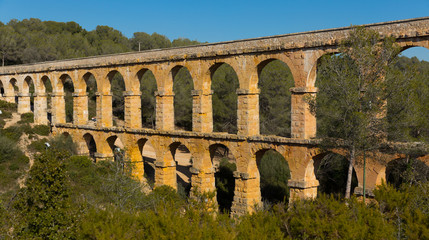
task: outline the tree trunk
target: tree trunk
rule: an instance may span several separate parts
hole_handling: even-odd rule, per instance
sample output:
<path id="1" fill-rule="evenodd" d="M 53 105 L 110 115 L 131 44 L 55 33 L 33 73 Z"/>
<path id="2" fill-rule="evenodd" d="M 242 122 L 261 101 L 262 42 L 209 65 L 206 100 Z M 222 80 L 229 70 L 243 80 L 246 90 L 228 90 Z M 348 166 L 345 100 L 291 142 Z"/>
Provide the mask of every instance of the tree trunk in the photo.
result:
<path id="1" fill-rule="evenodd" d="M 355 147 L 353 146 L 351 150 L 349 162 L 349 167 L 348 171 L 347 180 L 345 196 L 346 199 L 349 199 L 351 194 L 351 185 L 353 173 L 353 166 L 355 158 Z"/>

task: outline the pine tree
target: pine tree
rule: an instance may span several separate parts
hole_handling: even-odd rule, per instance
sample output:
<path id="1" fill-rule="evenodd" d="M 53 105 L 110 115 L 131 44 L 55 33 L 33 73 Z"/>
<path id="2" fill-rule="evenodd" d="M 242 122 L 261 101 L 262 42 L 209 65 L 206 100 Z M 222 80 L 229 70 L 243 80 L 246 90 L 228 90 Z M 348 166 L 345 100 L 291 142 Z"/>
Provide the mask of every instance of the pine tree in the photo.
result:
<path id="1" fill-rule="evenodd" d="M 329 148 L 343 148 L 348 154 L 349 163 L 347 183 L 345 197 L 350 198 L 352 175 L 356 157 L 365 151 L 377 149 L 386 139 L 386 99 L 389 94 L 386 90 L 386 84 L 384 80 L 388 67 L 399 53 L 399 49 L 396 45 L 394 39 L 390 37 L 381 38 L 377 32 L 361 27 L 351 29 L 349 36 L 341 44 L 339 54 L 326 56 L 323 57 L 318 69 L 318 82 L 319 92 L 316 98 L 309 99 L 310 107 L 319 120 L 319 135 L 322 139 L 322 146 Z"/>
<path id="2" fill-rule="evenodd" d="M 16 230 L 17 235 L 24 238 L 59 239 L 73 239 L 75 228 L 75 212 L 72 207 L 70 199 L 69 185 L 63 162 L 67 155 L 59 151 L 48 149 L 36 158 L 25 184 L 26 187 L 22 188 L 18 194 L 14 204 L 15 209 L 19 212 L 20 218 L 20 224 Z"/>

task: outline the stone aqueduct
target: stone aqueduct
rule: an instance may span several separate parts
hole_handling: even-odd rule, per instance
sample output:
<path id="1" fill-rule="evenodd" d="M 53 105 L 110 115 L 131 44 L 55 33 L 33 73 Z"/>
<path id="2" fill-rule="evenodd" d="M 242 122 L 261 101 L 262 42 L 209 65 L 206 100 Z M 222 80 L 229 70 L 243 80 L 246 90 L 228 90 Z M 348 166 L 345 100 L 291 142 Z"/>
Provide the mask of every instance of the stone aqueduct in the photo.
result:
<path id="1" fill-rule="evenodd" d="M 88 136 L 92 136 L 96 144 L 95 157 L 99 159 L 113 157 L 112 143 L 117 137 L 123 142 L 128 157 L 137 164 L 134 174 L 143 178 L 142 147 L 149 141 L 156 151 L 155 174 L 155 185 L 170 185 L 176 188 L 176 164 L 173 156 L 178 146 L 183 143 L 190 151 L 193 159 L 191 184 L 201 191 L 215 191 L 214 169 L 212 164 L 213 146 L 221 144 L 229 148 L 236 160 L 235 188 L 232 212 L 238 214 L 251 210 L 254 205 L 261 203 L 260 182 L 257 161 L 266 150 L 273 149 L 282 154 L 289 163 L 291 174 L 289 184 L 292 198 L 316 196 L 318 183 L 315 177 L 314 166 L 320 153 L 316 146 L 316 119 L 310 113 L 303 97 L 316 94 L 315 82 L 318 59 L 323 55 L 338 52 L 339 42 L 346 37 L 350 27 L 218 43 L 187 47 L 110 55 L 24 65 L 0 67 L 0 82 L 4 90 L 3 99 L 10 102 L 18 101 L 18 113 L 30 112 L 30 97 L 29 86 L 32 81 L 35 87 L 34 100 L 35 123 L 47 124 L 47 95 L 44 82 L 48 79 L 52 84 L 52 124 L 54 134 L 66 133 L 71 135 L 81 154 L 88 154 Z M 258 79 L 261 69 L 272 60 L 281 60 L 289 66 L 296 85 L 292 90 L 292 108 L 291 138 L 259 135 L 259 100 Z M 237 120 L 238 134 L 214 133 L 213 129 L 211 75 L 219 65 L 228 63 L 236 72 L 239 80 Z M 429 48 L 429 17 L 366 25 L 384 36 L 394 36 L 404 49 L 415 46 Z M 192 131 L 179 131 L 174 128 L 173 81 L 174 75 L 179 67 L 186 67 L 192 76 L 194 87 L 193 92 Z M 149 69 L 155 77 L 158 89 L 156 93 L 156 129 L 146 129 L 141 126 L 140 77 Z M 114 127 L 112 117 L 111 77 L 118 72 L 122 75 L 125 83 L 125 127 Z M 88 114 L 86 82 L 91 73 L 97 81 L 96 105 L 97 126 L 88 125 Z M 74 83 L 73 104 L 74 112 L 73 123 L 66 123 L 63 83 L 68 76 Z M 385 165 L 369 160 L 367 171 L 367 185 L 371 190 L 384 176 Z M 360 188 L 362 188 L 362 167 L 355 166 Z"/>

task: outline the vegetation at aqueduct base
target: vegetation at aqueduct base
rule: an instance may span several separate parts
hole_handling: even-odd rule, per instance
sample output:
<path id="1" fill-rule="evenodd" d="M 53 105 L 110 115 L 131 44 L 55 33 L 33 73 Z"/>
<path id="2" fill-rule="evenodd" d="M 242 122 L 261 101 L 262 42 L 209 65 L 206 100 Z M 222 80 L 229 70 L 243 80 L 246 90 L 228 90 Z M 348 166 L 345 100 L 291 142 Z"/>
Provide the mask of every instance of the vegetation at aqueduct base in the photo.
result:
<path id="1" fill-rule="evenodd" d="M 33 125 L 33 113 L 22 114 L 15 125 L 4 127 L 16 114 L 16 104 L 0 101 L 0 212 L 0 239 L 107 239 L 345 239 L 429 239 L 429 169 L 416 158 L 427 153 L 410 148 L 395 149 L 408 156 L 391 165 L 387 183 L 374 190 L 375 198 L 367 205 L 353 197 L 344 201 L 347 177 L 353 186 L 356 176 L 349 174 L 349 157 L 330 153 L 322 160 L 316 175 L 320 183 L 318 198 L 311 200 L 301 200 L 288 204 L 288 190 L 289 169 L 284 157 L 274 151 L 268 151 L 258 166 L 261 177 L 261 189 L 264 205 L 253 213 L 234 219 L 228 213 L 234 192 L 232 174 L 236 165 L 227 159 L 221 161 L 216 183 L 219 206 L 213 204 L 213 194 L 194 193 L 191 199 L 164 185 L 149 192 L 141 190 L 149 188 L 131 177 L 131 167 L 127 162 L 94 162 L 88 157 L 78 155 L 71 137 L 49 137 L 49 126 Z M 14 20 L 5 25 L 0 22 L 0 51 L 6 65 L 130 51 L 159 48 L 200 43 L 186 39 L 169 40 L 160 34 L 135 33 L 133 38 L 128 39 L 115 29 L 102 25 L 89 32 L 74 23 L 43 22 L 37 19 L 19 21 Z M 356 87 L 350 97 L 358 108 L 351 117 L 363 121 L 363 128 L 373 130 L 364 124 L 377 122 L 378 132 L 374 137 L 397 142 L 427 142 L 429 137 L 429 63 L 412 58 L 398 57 L 385 67 L 385 82 L 380 87 L 390 93 L 382 97 L 369 87 Z M 347 54 L 325 56 L 320 63 L 316 82 L 319 92 L 314 102 L 309 100 L 318 119 L 318 138 L 345 138 L 345 131 L 336 131 L 331 125 L 345 127 L 344 123 L 332 123 L 334 114 L 344 116 L 339 104 L 341 92 L 332 85 L 332 81 L 355 80 L 360 77 L 361 67 L 353 61 L 353 53 L 343 51 Z M 273 60 L 261 71 L 259 83 L 260 93 L 261 133 L 290 137 L 290 88 L 294 86 L 292 74 L 285 63 Z M 212 77 L 214 131 L 236 133 L 237 75 L 229 65 L 221 65 Z M 174 80 L 176 125 L 179 129 L 192 130 L 192 81 L 186 69 L 180 69 Z M 153 91 L 157 88 L 152 74 L 143 75 L 142 106 L 153 111 L 144 111 L 143 122 L 144 127 L 153 127 L 154 111 Z M 118 121 L 123 120 L 122 76 L 116 76 L 112 83 L 114 114 Z M 95 111 L 94 88 L 89 90 L 90 104 Z M 66 101 L 68 119 L 73 117 L 72 103 Z M 74 86 L 65 84 L 66 96 L 70 98 Z M 360 151 L 369 153 L 372 149 L 364 144 Z M 44 142 L 49 142 L 51 147 L 47 149 Z M 366 38 L 373 33 L 364 33 Z M 328 144 L 324 148 L 333 147 Z"/>

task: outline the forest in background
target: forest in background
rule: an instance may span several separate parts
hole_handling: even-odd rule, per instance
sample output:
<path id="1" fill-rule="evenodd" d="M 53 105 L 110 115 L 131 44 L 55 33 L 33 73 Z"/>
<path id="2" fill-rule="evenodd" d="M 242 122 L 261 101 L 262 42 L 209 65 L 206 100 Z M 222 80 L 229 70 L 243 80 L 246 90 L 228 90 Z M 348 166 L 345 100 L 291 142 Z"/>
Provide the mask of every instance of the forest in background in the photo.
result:
<path id="1" fill-rule="evenodd" d="M 165 36 L 155 32 L 151 34 L 143 32 L 136 32 L 130 39 L 126 37 L 119 31 L 108 26 L 97 26 L 95 30 L 89 31 L 85 30 L 78 24 L 74 22 L 66 22 L 44 21 L 34 18 L 20 20 L 12 20 L 6 24 L 0 22 L 0 52 L 2 56 L 3 65 L 12 65 L 57 60 L 108 54 L 120 53 L 133 51 L 176 47 L 200 44 L 200 42 L 182 38 L 171 40 Z"/>
<path id="2" fill-rule="evenodd" d="M 216 238 L 216 233 L 224 238 L 255 239 L 288 237 L 293 238 L 315 238 L 323 236 L 331 238 L 352 239 L 360 238 L 377 239 L 400 239 L 404 236 L 414 240 L 428 235 L 427 181 L 429 172 L 422 162 L 405 160 L 394 163 L 398 165 L 387 180 L 397 188 L 382 186 L 376 194 L 377 202 L 369 207 L 353 202 L 347 207 L 334 199 L 342 199 L 347 166 L 347 159 L 339 155 L 328 155 L 321 163 L 317 176 L 320 183 L 319 191 L 326 194 L 338 194 L 337 198 L 325 197 L 295 205 L 292 209 L 281 203 L 288 198 L 287 181 L 290 177 L 287 162 L 274 151 L 268 151 L 265 159 L 257 164 L 261 174 L 261 189 L 266 209 L 255 214 L 244 216 L 242 220 L 234 223 L 221 213 L 214 221 L 205 205 L 186 198 L 166 189 L 146 195 L 137 190 L 139 185 L 113 163 L 99 163 L 92 165 L 90 159 L 45 153 L 43 144 L 45 140 L 38 138 L 40 133 L 46 134 L 44 127 L 28 125 L 32 116 L 23 115 L 20 124 L 0 131 L 1 150 L 0 171 L 3 181 L 7 182 L 2 191 L 2 204 L 0 211 L 4 221 L 0 234 L 8 235 L 11 226 L 16 227 L 15 236 L 47 236 L 54 233 L 48 223 L 37 224 L 41 219 L 58 217 L 57 230 L 69 225 L 74 228 L 64 229 L 51 236 L 74 238 L 102 238 L 110 235 L 119 238 L 174 236 L 196 238 Z M 164 36 L 157 34 L 135 33 L 133 38 L 128 39 L 115 29 L 105 26 L 99 26 L 93 31 L 88 32 L 75 23 L 43 22 L 37 19 L 31 19 L 0 24 L 0 46 L 6 65 L 89 56 L 138 50 L 139 41 L 141 50 L 199 44 L 188 39 L 169 40 Z M 386 118 L 389 140 L 408 142 L 427 142 L 428 130 L 429 63 L 413 58 L 399 57 L 385 78 L 396 82 L 389 87 L 398 88 L 397 94 L 390 96 Z M 261 72 L 259 86 L 261 90 L 260 101 L 261 134 L 269 134 L 290 137 L 290 88 L 294 86 L 292 76 L 286 64 L 280 61 L 272 61 Z M 229 65 L 223 64 L 216 70 L 212 78 L 214 131 L 236 133 L 236 89 L 238 85 L 237 75 Z M 28 159 L 15 147 L 22 134 L 33 136 L 32 151 L 43 154 L 39 160 L 46 171 L 50 168 L 63 171 L 54 181 L 63 181 L 64 188 L 56 190 L 59 195 L 52 198 L 36 200 L 43 202 L 29 206 L 21 205 L 26 201 L 37 198 L 37 190 L 52 193 L 50 189 L 43 189 L 47 183 L 30 180 L 26 183 L 41 187 L 41 190 L 25 188 L 20 190 L 16 180 L 28 171 Z M 175 122 L 178 129 L 192 130 L 192 80 L 187 69 L 181 68 L 175 76 L 173 89 L 175 93 Z M 154 127 L 154 102 L 153 92 L 157 89 L 153 74 L 147 72 L 142 77 L 142 120 L 145 127 Z M 235 180 L 231 177 L 235 166 L 225 160 L 217 172 L 222 182 L 217 181 L 216 186 L 227 199 L 233 197 L 233 188 L 227 183 Z M 117 119 L 123 119 L 123 81 L 118 74 L 112 81 L 114 114 Z M 44 216 L 37 213 L 48 209 L 43 205 L 53 199 L 65 201 L 51 207 L 62 211 L 49 212 Z M 318 137 L 328 136 L 332 133 L 321 117 L 318 122 Z M 68 112 L 68 119 L 72 118 L 71 97 L 73 86 L 65 84 Z M 317 84 L 321 84 L 332 76 L 328 68 L 318 71 Z M 52 139 L 50 144 L 58 148 L 73 145 L 65 139 Z M 195 222 L 195 226 L 187 228 L 175 228 L 175 222 L 171 220 Z M 90 105 L 95 111 L 95 100 L 96 84 L 89 87 Z M 330 225 L 334 221 L 338 222 L 337 230 L 341 225 L 344 231 L 335 233 Z M 358 224 L 343 228 L 351 219 L 359 219 Z M 7 113 L 0 118 L 1 123 L 11 115 Z M 162 229 L 163 224 L 167 224 L 173 231 Z M 74 149 L 62 149 L 73 156 Z M 60 166 L 54 164 L 55 158 L 64 164 Z M 8 106 L 11 112 L 16 111 L 16 106 Z M 223 203 L 217 199 L 220 205 L 227 206 L 232 202 Z M 32 174 L 46 174 L 35 169 Z M 415 186 L 408 189 L 404 184 Z M 357 210 L 364 214 L 356 215 Z M 139 228 L 144 232 L 133 231 Z M 321 227 L 316 229 L 312 223 Z M 73 215 L 72 219 L 64 216 Z M 146 220 L 145 215 L 152 217 Z"/>

